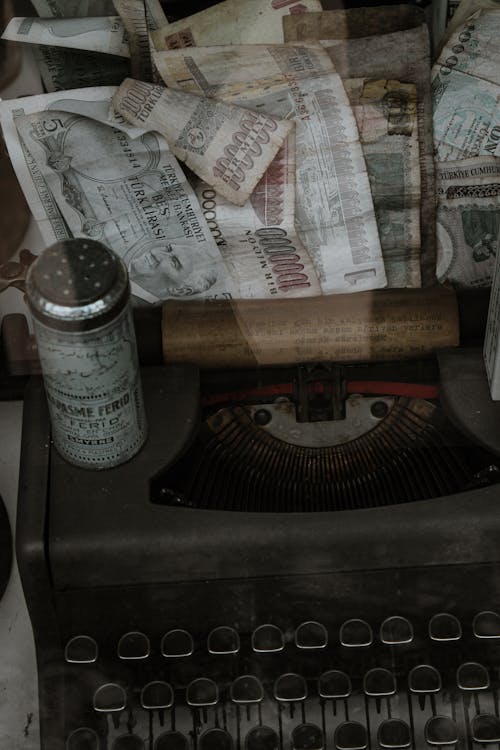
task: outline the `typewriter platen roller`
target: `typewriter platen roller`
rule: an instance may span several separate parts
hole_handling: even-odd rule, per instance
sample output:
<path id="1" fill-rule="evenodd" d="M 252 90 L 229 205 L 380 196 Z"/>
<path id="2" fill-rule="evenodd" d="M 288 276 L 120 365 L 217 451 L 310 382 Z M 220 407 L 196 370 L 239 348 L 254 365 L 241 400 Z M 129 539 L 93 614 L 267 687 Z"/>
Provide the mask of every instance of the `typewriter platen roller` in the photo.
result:
<path id="1" fill-rule="evenodd" d="M 41 382 L 32 382 L 25 403 L 17 552 L 37 645 L 43 747 L 52 750 L 225 750 L 404 748 L 499 746 L 500 726 L 498 697 L 500 629 L 497 462 L 500 453 L 494 427 L 497 416 L 488 396 L 479 350 L 458 350 L 441 355 L 434 385 L 415 395 L 347 393 L 362 383 L 359 371 L 338 372 L 333 367 L 299 373 L 291 385 L 263 373 L 256 393 L 233 372 L 229 387 L 187 366 L 144 368 L 143 377 L 150 429 L 147 447 L 131 461 L 115 469 L 91 473 L 67 465 L 50 446 L 50 431 Z M 376 432 L 386 450 L 377 454 L 369 438 Z"/>

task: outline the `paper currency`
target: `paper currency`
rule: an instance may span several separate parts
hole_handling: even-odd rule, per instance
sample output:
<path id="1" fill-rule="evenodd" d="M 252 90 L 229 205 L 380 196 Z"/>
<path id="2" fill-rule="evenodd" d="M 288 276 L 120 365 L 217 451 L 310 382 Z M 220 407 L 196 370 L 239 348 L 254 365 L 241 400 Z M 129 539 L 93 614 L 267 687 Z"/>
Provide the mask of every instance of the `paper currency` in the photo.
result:
<path id="1" fill-rule="evenodd" d="M 2 39 L 6 39 L 26 43 L 46 45 L 92 51 L 125 57 L 130 57 L 130 49 L 126 32 L 119 17 L 115 16 L 101 17 L 69 18 L 35 18 L 19 17 L 11 19 L 2 35 Z"/>
<path id="2" fill-rule="evenodd" d="M 492 281 L 499 241 L 500 225 L 500 160 L 494 157 L 482 157 L 473 159 L 438 164 L 436 169 L 438 202 L 437 221 L 438 255 L 437 274 L 439 281 L 448 281 L 458 288 L 468 287 L 489 286 Z"/>
<path id="3" fill-rule="evenodd" d="M 214 191 L 211 186 L 201 181 L 196 187 L 196 193 L 208 225 L 224 259 L 233 268 L 242 297 L 251 298 L 254 294 L 252 279 L 260 272 L 267 281 L 270 298 L 317 295 L 322 292 L 312 261 L 296 233 L 294 225 L 295 177 L 295 138 L 290 134 L 248 201 L 243 207 L 236 207 Z"/>
<path id="4" fill-rule="evenodd" d="M 33 54 L 46 91 L 50 92 L 87 87 L 94 87 L 104 85 L 119 85 L 130 73 L 130 61 L 125 58 L 108 55 L 104 57 L 98 53 L 76 50 L 70 50 L 60 47 L 52 47 L 44 45 L 33 45 Z"/>
<path id="5" fill-rule="evenodd" d="M 417 129 L 419 144 L 420 175 L 421 185 L 421 273 L 423 286 L 433 285 L 435 281 L 436 248 L 435 231 L 435 197 L 432 119 L 432 103 L 430 91 L 430 51 L 428 30 L 424 24 L 417 27 L 382 35 L 350 39 L 339 39 L 325 40 L 323 43 L 342 79 L 354 78 L 393 79 L 415 84 L 417 89 Z M 379 8 L 373 8 L 371 12 L 378 12 Z"/>
<path id="6" fill-rule="evenodd" d="M 349 39 L 390 33 L 416 27 L 425 22 L 425 15 L 422 9 L 409 5 L 384 6 L 383 10 L 366 7 L 332 10 L 326 10 L 322 12 L 311 12 L 301 15 L 288 15 L 283 17 L 284 38 L 286 42 L 338 39 Z"/>
<path id="7" fill-rule="evenodd" d="M 242 205 L 247 200 L 293 127 L 293 123 L 281 121 L 274 117 L 189 93 L 167 89 L 131 79 L 125 79 L 112 100 L 115 110 L 130 122 L 139 127 L 146 127 L 159 132 L 165 137 L 174 154 L 201 178 L 236 205 Z"/>
<path id="8" fill-rule="evenodd" d="M 344 83 L 357 121 L 361 143 L 367 166 L 387 278 L 389 287 L 417 287 L 421 286 L 420 265 L 420 181 L 419 152 L 416 119 L 416 86 L 393 80 L 346 79 Z"/>
<path id="9" fill-rule="evenodd" d="M 152 34 L 153 41 L 157 50 L 163 50 L 206 45 L 231 44 L 250 44 L 257 43 L 270 44 L 283 42 L 282 18 L 286 15 L 321 10 L 320 0 L 225 0 L 209 8 L 179 21 L 167 25 Z"/>
<path id="10" fill-rule="evenodd" d="M 152 76 L 151 57 L 151 53 L 149 39 L 149 32 L 146 17 L 146 10 L 144 0 L 113 0 L 116 11 L 120 17 L 127 34 L 130 48 L 131 66 L 131 77 L 144 81 L 151 81 Z"/>
<path id="11" fill-rule="evenodd" d="M 206 225 L 194 195 L 182 171 L 160 135 L 150 132 L 132 141 L 124 132 L 82 116 L 53 110 L 49 119 L 45 112 L 16 117 L 16 125 L 19 137 L 35 163 L 73 235 L 90 237 L 99 240 L 116 251 L 126 263 L 132 281 L 141 288 L 141 295 L 151 301 L 184 296 L 207 297 L 232 296 L 234 289 L 225 265 Z"/>
<path id="12" fill-rule="evenodd" d="M 440 161 L 460 160 L 483 155 L 500 155 L 500 54 L 497 48 L 500 31 L 500 10 L 479 12 L 455 31 L 443 49 L 432 71 L 432 90 L 434 106 L 434 134 L 437 156 Z"/>
<path id="13" fill-rule="evenodd" d="M 457 30 L 464 26 L 467 20 L 478 11 L 485 10 L 500 9 L 500 0 L 461 0 L 448 24 L 443 38 L 442 43 L 446 43 Z"/>
<path id="14" fill-rule="evenodd" d="M 32 4 L 40 17 L 89 17 L 114 15 L 115 12 L 112 0 L 31 0 Z"/>
<path id="15" fill-rule="evenodd" d="M 367 174 L 356 125 L 344 88 L 327 55 L 317 43 L 299 47 L 255 45 L 208 47 L 157 53 L 154 61 L 168 86 L 207 94 L 283 118 L 291 118 L 296 122 L 297 164 L 296 223 L 298 234 L 313 260 L 324 293 L 357 291 L 385 286 L 386 279 Z"/>

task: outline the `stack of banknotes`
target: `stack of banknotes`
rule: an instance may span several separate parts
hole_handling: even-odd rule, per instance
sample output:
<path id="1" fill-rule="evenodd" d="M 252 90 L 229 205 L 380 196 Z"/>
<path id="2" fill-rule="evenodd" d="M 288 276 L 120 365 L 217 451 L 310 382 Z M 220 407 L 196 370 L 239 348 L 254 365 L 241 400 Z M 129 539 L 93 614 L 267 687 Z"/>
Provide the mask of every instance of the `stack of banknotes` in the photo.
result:
<path id="1" fill-rule="evenodd" d="M 17 176 L 46 244 L 72 236 L 96 238 L 114 249 L 126 261 L 135 294 L 148 301 L 187 297 L 216 299 L 297 297 L 364 291 L 386 287 L 413 288 L 447 280 L 456 286 L 490 285 L 498 242 L 500 218 L 500 3 L 496 0 L 463 0 L 449 26 L 436 62 L 432 65 L 428 28 L 423 10 L 411 5 L 324 11 L 320 0 L 225 0 L 180 21 L 169 20 L 159 0 L 31 0 L 38 17 L 12 19 L 2 37 L 32 46 L 46 93 L 0 103 L 1 128 Z"/>

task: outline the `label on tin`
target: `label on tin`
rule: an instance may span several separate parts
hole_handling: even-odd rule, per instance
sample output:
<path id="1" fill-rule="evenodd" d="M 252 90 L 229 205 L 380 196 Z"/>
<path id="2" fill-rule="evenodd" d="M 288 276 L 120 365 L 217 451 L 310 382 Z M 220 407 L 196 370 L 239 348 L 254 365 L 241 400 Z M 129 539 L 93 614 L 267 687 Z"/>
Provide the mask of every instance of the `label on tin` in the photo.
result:
<path id="1" fill-rule="evenodd" d="M 143 444 L 146 436 L 146 424 L 134 329 L 130 308 L 126 308 L 115 320 L 97 329 L 85 332 L 65 332 L 51 329 L 34 318 L 34 326 L 52 423 L 53 437 L 56 448 L 70 462 L 91 468 L 107 468 L 122 463 L 134 455 Z"/>

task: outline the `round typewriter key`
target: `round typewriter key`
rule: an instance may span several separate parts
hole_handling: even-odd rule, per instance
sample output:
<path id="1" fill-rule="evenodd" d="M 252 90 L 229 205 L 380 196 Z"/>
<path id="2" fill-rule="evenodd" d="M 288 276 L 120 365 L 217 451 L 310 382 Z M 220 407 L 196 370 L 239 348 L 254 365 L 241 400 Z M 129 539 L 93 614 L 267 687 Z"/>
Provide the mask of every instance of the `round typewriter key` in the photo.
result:
<path id="1" fill-rule="evenodd" d="M 100 744 L 99 739 L 96 733 L 93 729 L 81 727 L 75 730 L 68 736 L 66 744 L 66 750 L 99 750 Z"/>
<path id="2" fill-rule="evenodd" d="M 400 616 L 393 616 L 386 619 L 382 624 L 380 628 L 380 638 L 381 642 L 387 645 L 404 645 L 412 642 L 414 636 L 412 624 L 405 618 Z"/>
<path id="3" fill-rule="evenodd" d="M 125 734 L 120 736 L 115 739 L 112 745 L 112 750 L 147 750 L 144 742 L 138 735 L 132 734 Z"/>
<path id="4" fill-rule="evenodd" d="M 394 695 L 396 692 L 396 681 L 394 676 L 389 670 L 382 668 L 375 668 L 366 673 L 364 678 L 363 687 L 365 694 L 370 697 L 388 697 Z"/>
<path id="5" fill-rule="evenodd" d="M 159 736 L 156 740 L 154 746 L 154 750 L 188 750 L 189 745 L 188 740 L 184 735 L 177 731 L 167 731 Z"/>
<path id="6" fill-rule="evenodd" d="M 279 740 L 278 736 L 274 730 L 266 726 L 258 726 L 250 730 L 246 736 L 245 745 L 245 750 L 278 750 L 279 746 Z"/>
<path id="7" fill-rule="evenodd" d="M 125 634 L 120 639 L 117 650 L 119 658 L 123 660 L 140 660 L 148 658 L 150 654 L 150 643 L 148 637 L 140 632 L 134 631 Z"/>
<path id="8" fill-rule="evenodd" d="M 314 621 L 307 621 L 298 626 L 295 633 L 295 645 L 300 649 L 322 649 L 326 647 L 328 643 L 328 634 L 325 626 L 318 622 Z"/>
<path id="9" fill-rule="evenodd" d="M 284 648 L 284 636 L 282 632 L 278 627 L 271 624 L 264 624 L 255 629 L 252 635 L 252 648 L 257 653 L 270 653 L 282 651 Z"/>
<path id="10" fill-rule="evenodd" d="M 476 638 L 481 639 L 500 639 L 500 617 L 498 613 L 491 611 L 484 611 L 479 613 L 474 617 L 473 624 L 473 632 Z"/>
<path id="11" fill-rule="evenodd" d="M 186 692 L 186 700 L 187 704 L 193 707 L 209 707 L 217 704 L 219 697 L 218 688 L 215 682 L 208 678 L 201 677 L 193 680 L 187 687 Z"/>
<path id="12" fill-rule="evenodd" d="M 192 655 L 194 650 L 194 644 L 191 634 L 182 629 L 174 629 L 164 635 L 161 642 L 161 652 L 164 657 L 169 658 L 187 657 Z"/>
<path id="13" fill-rule="evenodd" d="M 252 675 L 242 675 L 235 679 L 231 685 L 230 690 L 230 697 L 232 702 L 238 704 L 252 704 L 261 702 L 264 697 L 264 693 L 262 684 L 259 679 Z"/>
<path id="14" fill-rule="evenodd" d="M 301 724 L 294 728 L 292 735 L 292 750 L 323 750 L 324 744 L 323 733 L 315 724 Z"/>
<path id="15" fill-rule="evenodd" d="M 378 744 L 385 750 L 399 750 L 403 748 L 411 747 L 411 734 L 409 726 L 403 720 L 395 719 L 385 720 L 380 726 L 378 732 Z"/>
<path id="16" fill-rule="evenodd" d="M 472 738 L 474 742 L 481 744 L 496 743 L 500 743 L 500 718 L 491 714 L 479 714 L 474 717 L 471 723 Z"/>
<path id="17" fill-rule="evenodd" d="M 429 635 L 432 640 L 441 642 L 456 641 L 462 637 L 462 630 L 460 622 L 454 615 L 447 613 L 440 613 L 433 616 L 429 623 Z"/>
<path id="18" fill-rule="evenodd" d="M 458 741 L 458 729 L 456 723 L 450 718 L 446 716 L 434 716 L 426 723 L 424 731 L 425 737 L 428 744 L 435 746 L 455 745 Z"/>
<path id="19" fill-rule="evenodd" d="M 359 619 L 351 619 L 342 624 L 340 631 L 340 641 L 342 646 L 349 647 L 365 647 L 370 646 L 373 642 L 373 635 L 372 630 L 369 624 L 363 620 Z"/>
<path id="20" fill-rule="evenodd" d="M 95 663 L 98 657 L 98 647 L 96 641 L 91 637 L 84 635 L 74 636 L 66 645 L 65 650 L 65 658 L 66 662 L 76 664 Z"/>
<path id="21" fill-rule="evenodd" d="M 418 665 L 409 672 L 408 683 L 410 691 L 415 694 L 428 694 L 440 692 L 442 685 L 441 677 L 436 668 L 430 665 Z"/>
<path id="22" fill-rule="evenodd" d="M 239 634 L 232 627 L 224 626 L 213 629 L 208 637 L 207 645 L 209 653 L 216 655 L 226 655 L 239 653 L 240 647 L 240 641 Z"/>
<path id="23" fill-rule="evenodd" d="M 304 701 L 307 697 L 307 685 L 305 680 L 301 675 L 294 673 L 287 673 L 279 676 L 274 685 L 273 693 L 276 700 L 287 703 Z"/>
<path id="24" fill-rule="evenodd" d="M 164 710 L 172 707 L 174 703 L 174 693 L 171 685 L 163 681 L 152 681 L 142 688 L 140 700 L 142 707 L 147 710 Z"/>
<path id="25" fill-rule="evenodd" d="M 98 712 L 107 713 L 119 712 L 124 710 L 126 706 L 126 694 L 122 687 L 114 683 L 106 683 L 98 688 L 94 695 L 93 702 L 94 709 Z"/>
<path id="26" fill-rule="evenodd" d="M 352 721 L 347 721 L 340 724 L 335 730 L 334 741 L 336 750 L 366 750 L 368 743 L 368 737 L 366 728 L 358 722 Z"/>
<path id="27" fill-rule="evenodd" d="M 321 698 L 334 700 L 346 698 L 352 693 L 352 686 L 350 678 L 347 674 L 339 670 L 330 670 L 323 673 L 318 680 L 318 692 Z"/>
<path id="28" fill-rule="evenodd" d="M 231 735 L 225 730 L 218 728 L 210 729 L 200 736 L 199 741 L 199 750 L 233 750 L 233 741 Z"/>
<path id="29" fill-rule="evenodd" d="M 457 675 L 456 679 L 458 688 L 464 691 L 470 691 L 474 692 L 488 689 L 490 685 L 490 680 L 489 675 L 485 667 L 480 664 L 473 662 L 469 662 L 460 666 L 457 671 Z"/>

